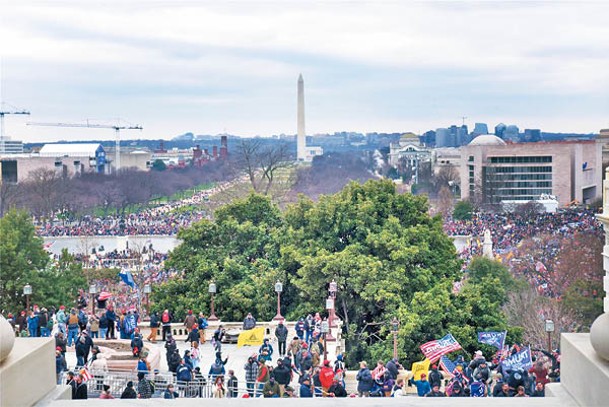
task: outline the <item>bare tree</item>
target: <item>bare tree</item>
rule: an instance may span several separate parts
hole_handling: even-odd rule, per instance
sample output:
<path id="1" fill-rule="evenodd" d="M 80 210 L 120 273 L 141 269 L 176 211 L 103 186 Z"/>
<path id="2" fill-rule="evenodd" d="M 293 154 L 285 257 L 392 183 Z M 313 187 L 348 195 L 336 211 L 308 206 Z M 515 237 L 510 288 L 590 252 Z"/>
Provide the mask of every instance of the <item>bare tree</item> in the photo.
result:
<path id="1" fill-rule="evenodd" d="M 19 187 L 16 183 L 2 181 L 0 184 L 0 217 L 4 216 L 5 212 L 12 208 L 17 206 L 19 202 L 22 195 L 23 189 Z"/>
<path id="2" fill-rule="evenodd" d="M 26 182 L 25 188 L 28 193 L 28 205 L 34 214 L 41 216 L 50 216 L 55 210 L 59 209 L 59 201 L 65 197 L 61 197 L 62 192 L 62 177 L 55 170 L 39 168 L 30 172 Z"/>
<path id="3" fill-rule="evenodd" d="M 438 193 L 442 187 L 451 187 L 460 183 L 459 174 L 455 167 L 451 166 L 444 166 L 439 170 L 437 174 L 433 176 L 433 182 Z"/>
<path id="4" fill-rule="evenodd" d="M 530 343 L 532 347 L 544 349 L 547 347 L 547 341 L 548 335 L 545 331 L 544 321 L 547 319 L 553 320 L 556 328 L 551 339 L 553 346 L 558 345 L 560 332 L 572 332 L 580 329 L 576 321 L 575 315 L 563 307 L 560 301 L 555 298 L 551 298 L 542 296 L 537 293 L 534 288 L 527 286 L 527 287 L 509 294 L 508 301 L 504 307 L 504 311 L 508 319 L 508 324 L 514 326 L 521 326 L 524 330 L 523 339 L 525 343 Z"/>
<path id="5" fill-rule="evenodd" d="M 243 140 L 239 147 L 240 162 L 248 177 L 252 187 L 256 192 L 268 195 L 281 170 L 292 165 L 289 157 L 288 144 L 281 142 L 274 145 L 265 145 L 258 139 L 253 140 Z"/>
<path id="6" fill-rule="evenodd" d="M 442 215 L 446 219 L 452 214 L 454 206 L 454 200 L 453 195 L 448 186 L 441 186 L 438 196 L 438 210 Z"/>

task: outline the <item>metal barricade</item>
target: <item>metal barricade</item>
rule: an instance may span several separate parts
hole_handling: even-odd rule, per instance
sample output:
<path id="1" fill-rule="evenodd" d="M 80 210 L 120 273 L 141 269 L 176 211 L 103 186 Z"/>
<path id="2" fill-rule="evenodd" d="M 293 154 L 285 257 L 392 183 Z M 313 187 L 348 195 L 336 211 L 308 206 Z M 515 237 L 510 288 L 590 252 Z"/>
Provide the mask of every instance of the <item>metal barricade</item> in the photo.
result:
<path id="1" fill-rule="evenodd" d="M 191 381 L 186 382 L 182 381 L 177 381 L 174 375 L 170 372 L 165 373 L 147 374 L 147 379 L 151 380 L 155 388 L 152 398 L 163 398 L 165 390 L 169 384 L 173 384 L 174 391 L 178 392 L 180 398 L 207 398 L 230 397 L 230 392 L 225 381 L 224 386 L 224 392 L 219 392 L 213 378 L 209 377 L 196 377 Z M 88 397 L 93 398 L 99 397 L 105 385 L 109 385 L 111 394 L 116 398 L 119 398 L 127 386 L 127 382 L 131 381 L 137 394 L 138 384 L 138 376 L 137 372 L 113 371 L 103 372 L 93 370 L 89 372 L 93 377 L 87 381 Z M 256 382 L 249 389 L 246 382 L 240 381 L 237 387 L 237 397 L 240 398 L 247 394 L 251 397 L 263 397 L 262 390 L 264 384 Z M 316 387 L 312 397 L 321 397 L 321 389 Z M 67 372 L 63 372 L 60 383 L 65 384 L 67 379 Z M 298 386 L 294 386 L 296 395 L 298 393 Z"/>

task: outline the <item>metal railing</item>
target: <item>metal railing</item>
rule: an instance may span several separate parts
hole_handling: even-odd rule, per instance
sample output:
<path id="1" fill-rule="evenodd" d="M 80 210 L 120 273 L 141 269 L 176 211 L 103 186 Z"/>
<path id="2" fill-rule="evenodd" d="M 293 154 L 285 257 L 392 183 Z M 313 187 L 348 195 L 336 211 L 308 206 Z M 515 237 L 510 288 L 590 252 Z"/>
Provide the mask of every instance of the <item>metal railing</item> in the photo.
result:
<path id="1" fill-rule="evenodd" d="M 169 384 L 174 384 L 174 390 L 178 393 L 180 398 L 202 398 L 231 397 L 228 387 L 225 379 L 224 388 L 224 394 L 220 395 L 212 377 L 196 377 L 191 381 L 178 381 L 173 373 L 167 372 L 168 373 L 147 374 L 147 379 L 151 380 L 155 388 L 152 398 L 163 398 L 165 390 Z M 138 373 L 134 371 L 130 372 L 120 371 L 98 372 L 100 371 L 90 371 L 92 378 L 87 381 L 88 396 L 91 398 L 99 397 L 104 385 L 110 386 L 109 392 L 116 398 L 119 398 L 127 386 L 127 382 L 131 381 L 137 394 L 138 382 Z M 264 383 L 255 382 L 249 387 L 243 381 L 239 381 L 239 384 L 236 389 L 238 398 L 248 394 L 252 397 L 262 397 L 262 391 Z M 61 383 L 66 383 L 67 379 L 67 372 L 63 372 L 61 379 Z M 322 389 L 316 388 L 313 395 L 315 397 L 319 397 Z M 295 389 L 295 394 L 298 394 L 298 386 L 293 386 Z"/>

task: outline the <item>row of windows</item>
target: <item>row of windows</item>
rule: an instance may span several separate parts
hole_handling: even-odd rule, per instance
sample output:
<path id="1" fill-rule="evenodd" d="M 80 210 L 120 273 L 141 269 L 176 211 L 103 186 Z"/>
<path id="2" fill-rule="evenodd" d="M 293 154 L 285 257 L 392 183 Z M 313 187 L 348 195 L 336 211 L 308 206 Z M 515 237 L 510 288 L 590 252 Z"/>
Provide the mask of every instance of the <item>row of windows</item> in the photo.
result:
<path id="1" fill-rule="evenodd" d="M 494 188 L 525 188 L 529 187 L 540 188 L 552 188 L 552 181 L 523 182 L 511 181 L 500 181 L 490 180 L 486 182 Z"/>
<path id="2" fill-rule="evenodd" d="M 527 173 L 523 174 L 487 174 L 488 179 L 493 180 L 503 180 L 507 181 L 512 180 L 521 180 L 525 181 L 544 180 L 552 180 L 552 174 L 534 174 Z"/>
<path id="3" fill-rule="evenodd" d="M 543 172 L 547 172 L 552 173 L 552 166 L 523 166 L 521 167 L 487 167 L 487 172 L 506 173 L 522 173 Z"/>
<path id="4" fill-rule="evenodd" d="M 506 197 L 522 195 L 531 195 L 538 196 L 542 194 L 552 194 L 552 188 L 499 188 L 492 191 L 493 195 Z"/>
<path id="5" fill-rule="evenodd" d="M 517 196 L 501 196 L 493 197 L 493 202 L 499 202 L 502 200 L 513 200 L 524 201 L 528 202 L 529 201 L 533 201 L 539 199 L 539 195 L 535 196 L 529 195 L 519 195 Z"/>
<path id="6" fill-rule="evenodd" d="M 518 156 L 516 157 L 490 157 L 490 162 L 493 163 L 552 163 L 552 156 Z"/>

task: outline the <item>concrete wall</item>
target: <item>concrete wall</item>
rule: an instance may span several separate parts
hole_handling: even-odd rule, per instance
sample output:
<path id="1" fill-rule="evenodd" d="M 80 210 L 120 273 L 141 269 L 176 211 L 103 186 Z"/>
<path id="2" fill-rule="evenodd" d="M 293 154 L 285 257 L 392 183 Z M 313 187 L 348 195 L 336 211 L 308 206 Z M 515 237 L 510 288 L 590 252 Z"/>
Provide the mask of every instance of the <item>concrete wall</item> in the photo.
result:
<path id="1" fill-rule="evenodd" d="M 0 367 L 0 405 L 4 407 L 17 406 L 30 406 L 41 400 L 48 394 L 54 391 L 56 387 L 55 360 L 55 343 L 53 338 L 16 338 L 14 348 Z"/>
<path id="2" fill-rule="evenodd" d="M 605 406 L 609 405 L 609 362 L 601 359 L 595 352 L 590 343 L 589 334 L 570 333 L 561 335 L 561 386 L 576 400 L 579 405 L 586 406 Z"/>

